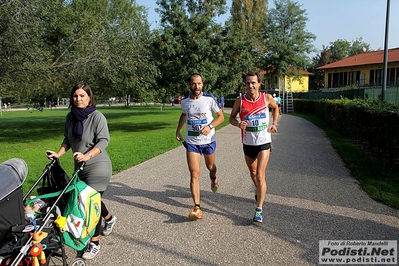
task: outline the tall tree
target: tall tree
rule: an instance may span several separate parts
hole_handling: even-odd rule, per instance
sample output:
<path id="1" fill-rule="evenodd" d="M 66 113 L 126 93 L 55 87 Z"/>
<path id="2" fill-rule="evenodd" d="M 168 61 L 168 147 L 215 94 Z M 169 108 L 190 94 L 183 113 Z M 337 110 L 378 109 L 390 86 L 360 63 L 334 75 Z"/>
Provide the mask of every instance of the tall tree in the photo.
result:
<path id="1" fill-rule="evenodd" d="M 264 40 L 264 33 L 266 25 L 266 17 L 268 6 L 268 0 L 232 0 L 231 17 L 226 26 L 229 32 L 228 36 L 229 40 L 228 44 L 229 48 L 226 52 L 230 61 L 231 67 L 231 71 L 230 75 L 236 77 L 236 86 L 240 86 L 242 83 L 242 75 L 249 71 L 258 70 L 262 68 L 261 57 L 266 51 L 266 43 Z"/>
<path id="2" fill-rule="evenodd" d="M 65 5 L 64 15 L 68 13 L 69 23 L 63 23 L 62 28 L 67 34 L 55 40 L 53 46 L 60 47 L 55 55 L 53 65 L 61 67 L 65 80 L 69 82 L 69 86 L 79 80 L 85 80 L 98 90 L 97 96 L 104 98 L 111 96 L 123 96 L 132 91 L 137 77 L 133 77 L 139 69 L 145 68 L 141 63 L 146 61 L 140 59 L 139 53 L 146 52 L 144 44 L 149 34 L 149 26 L 143 15 L 144 9 L 136 6 L 134 0 L 115 0 L 111 1 L 105 0 L 94 1 L 86 0 L 74 0 Z"/>
<path id="3" fill-rule="evenodd" d="M 323 45 L 323 49 L 317 54 L 312 58 L 313 63 L 311 67 L 307 70 L 310 72 L 314 74 L 315 75 L 310 76 L 309 79 L 309 89 L 312 90 L 318 90 L 324 87 L 324 71 L 322 70 L 317 70 L 318 67 L 322 66 L 331 62 L 333 62 L 332 59 L 332 55 L 331 50 L 327 47 Z"/>
<path id="4" fill-rule="evenodd" d="M 305 69 L 310 65 L 310 61 L 307 55 L 314 50 L 312 43 L 316 36 L 306 30 L 306 23 L 308 20 L 306 10 L 301 8 L 302 6 L 296 2 L 289 0 L 274 0 L 275 7 L 269 11 L 267 18 L 266 35 L 266 41 L 268 45 L 268 51 L 265 56 L 264 65 L 265 69 L 269 69 L 271 74 L 276 74 L 282 77 L 287 75 L 299 78 L 298 70 Z"/>
<path id="5" fill-rule="evenodd" d="M 215 22 L 217 16 L 222 15 L 225 11 L 225 0 L 215 0 L 211 1 L 193 0 L 188 1 L 180 0 L 158 0 L 157 3 L 159 7 L 157 10 L 161 17 L 159 30 L 155 31 L 156 39 L 153 44 L 154 57 L 159 59 L 159 65 L 162 75 L 158 80 L 159 89 L 165 89 L 172 95 L 185 94 L 187 90 L 186 78 L 193 72 L 197 72 L 202 74 L 206 85 L 205 90 L 213 92 L 219 88 L 215 87 L 224 57 L 224 41 L 221 37 L 222 26 Z"/>
<path id="6" fill-rule="evenodd" d="M 42 103 L 45 97 L 68 97 L 70 88 L 75 82 L 83 80 L 89 82 L 96 90 L 98 97 L 119 96 L 138 92 L 149 88 L 153 85 L 151 75 L 155 76 L 158 72 L 154 66 L 148 48 L 149 25 L 145 18 L 144 8 L 136 5 L 134 0 L 99 0 L 95 1 L 85 0 L 55 0 L 44 4 L 40 0 L 21 1 L 5 0 L 0 3 L 0 92 L 4 98 L 5 93 L 9 92 L 10 97 Z"/>
<path id="7" fill-rule="evenodd" d="M 233 32 L 244 36 L 249 39 L 254 49 L 259 49 L 263 48 L 266 44 L 262 41 L 266 23 L 266 16 L 268 5 L 268 0 L 233 0 L 232 4 L 231 13 L 232 30 Z"/>
<path id="8" fill-rule="evenodd" d="M 345 39 L 340 39 L 333 41 L 335 42 L 330 42 L 329 49 L 331 50 L 332 58 L 331 57 L 332 61 L 333 62 L 347 58 L 347 57 L 362 53 L 363 51 L 363 47 L 367 50 L 369 50 L 370 46 L 370 44 L 363 42 L 363 38 L 356 38 L 356 39 L 351 42 L 350 42 Z"/>
<path id="9" fill-rule="evenodd" d="M 332 60 L 335 61 L 341 60 L 349 56 L 348 55 L 348 54 L 350 46 L 350 42 L 344 39 L 339 39 L 331 43 L 330 44 L 330 48 Z"/>
<path id="10" fill-rule="evenodd" d="M 159 74 L 155 61 L 151 58 L 150 45 L 151 34 L 144 7 L 136 5 L 134 0 L 114 0 L 109 3 L 109 8 L 107 22 L 103 27 L 104 37 L 103 51 L 99 60 L 95 77 L 103 88 L 104 97 L 107 95 L 122 97 L 129 96 L 134 99 L 140 99 L 146 101 L 154 100 L 151 92 L 155 84 L 155 79 Z"/>
<path id="11" fill-rule="evenodd" d="M 42 9 L 39 2 L 34 0 L 28 2 L 20 1 L 9 1 L 0 2 L 0 42 L 1 46 L 0 53 L 0 93 L 14 103 L 19 104 L 27 98 L 33 97 L 39 94 L 41 90 L 40 81 L 48 79 L 48 62 L 51 57 L 48 51 L 44 49 L 44 45 L 41 39 L 41 30 L 43 26 L 43 21 L 41 18 Z M 57 2 L 52 2 L 45 6 L 50 9 Z"/>
<path id="12" fill-rule="evenodd" d="M 355 38 L 357 39 L 353 40 L 349 49 L 348 56 L 351 56 L 356 55 L 362 53 L 366 51 L 371 51 L 370 48 L 370 44 L 365 42 L 364 42 L 362 37 L 358 38 Z"/>

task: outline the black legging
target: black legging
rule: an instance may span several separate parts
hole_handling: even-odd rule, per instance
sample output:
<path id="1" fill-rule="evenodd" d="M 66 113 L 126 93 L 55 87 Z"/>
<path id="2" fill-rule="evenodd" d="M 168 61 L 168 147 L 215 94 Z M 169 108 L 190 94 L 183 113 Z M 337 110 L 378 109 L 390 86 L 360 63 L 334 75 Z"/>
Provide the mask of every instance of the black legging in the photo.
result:
<path id="1" fill-rule="evenodd" d="M 101 217 L 104 218 L 109 214 L 109 212 L 102 200 L 101 201 Z M 96 237 L 100 235 L 102 226 L 102 223 L 101 218 L 97 225 L 93 237 Z M 100 191 L 102 192 L 99 192 L 101 196 L 103 195 L 104 191 Z"/>

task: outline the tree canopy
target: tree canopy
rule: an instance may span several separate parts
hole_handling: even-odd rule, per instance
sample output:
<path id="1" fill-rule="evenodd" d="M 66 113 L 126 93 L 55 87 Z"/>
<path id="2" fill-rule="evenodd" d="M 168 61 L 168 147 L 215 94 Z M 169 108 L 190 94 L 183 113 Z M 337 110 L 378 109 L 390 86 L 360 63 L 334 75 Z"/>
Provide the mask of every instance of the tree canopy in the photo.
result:
<path id="1" fill-rule="evenodd" d="M 138 99 L 145 101 L 166 101 L 171 96 L 185 95 L 188 91 L 186 80 L 191 73 L 198 72 L 204 77 L 205 90 L 219 97 L 242 89 L 242 75 L 249 71 L 258 71 L 272 66 L 273 74 L 295 75 L 292 70 L 307 69 L 314 71 L 315 67 L 361 52 L 363 46 L 369 50 L 369 45 L 360 38 L 353 41 L 339 40 L 329 43 L 312 62 L 307 55 L 314 51 L 312 43 L 316 36 L 306 30 L 307 14 L 300 4 L 291 0 L 275 0 L 275 8 L 268 10 L 268 0 L 232 0 L 231 7 L 226 6 L 226 0 L 157 0 L 160 23 L 156 29 L 150 28 L 145 7 L 137 5 L 135 0 L 55 0 L 44 3 L 39 0 L 22 1 L 4 0 L 0 2 L 0 95 L 4 101 L 20 104 L 43 103 L 46 99 L 55 102 L 60 98 L 68 98 L 71 87 L 78 82 L 87 81 L 94 90 L 97 98 L 105 100 L 111 97 Z M 217 18 L 229 11 L 231 16 L 225 22 L 220 22 Z"/>
<path id="2" fill-rule="evenodd" d="M 85 0 L 72 0 L 68 1 L 56 0 L 48 2 L 44 5 L 42 1 L 34 0 L 28 2 L 7 0 L 0 5 L 0 39 L 2 47 L 0 54 L 1 73 L 0 80 L 0 92 L 4 98 L 13 98 L 18 102 L 38 102 L 42 103 L 45 98 L 67 97 L 72 86 L 79 81 L 89 82 L 93 88 L 98 87 L 97 97 L 118 96 L 137 92 L 134 85 L 141 84 L 145 87 L 150 87 L 152 79 L 142 82 L 146 72 L 157 72 L 153 66 L 147 40 L 150 35 L 150 30 L 144 9 L 136 5 L 134 0 L 99 0 L 95 1 Z"/>
<path id="3" fill-rule="evenodd" d="M 227 52 L 231 61 L 231 69 L 234 69 L 234 75 L 236 80 L 239 79 L 249 71 L 258 71 L 262 69 L 263 54 L 267 51 L 267 46 L 264 38 L 264 34 L 266 25 L 266 19 L 268 7 L 268 0 L 232 0 L 231 17 L 227 25 L 229 32 L 228 37 L 229 48 Z M 236 86 L 240 86 L 241 81 L 240 80 Z"/>
<path id="4" fill-rule="evenodd" d="M 316 36 L 306 30 L 306 23 L 308 20 L 306 10 L 301 8 L 299 4 L 290 0 L 275 0 L 275 7 L 269 11 L 267 18 L 267 23 L 265 35 L 268 50 L 265 57 L 265 69 L 272 67 L 273 72 L 280 75 L 293 74 L 290 72 L 300 69 L 305 69 L 309 64 L 308 54 L 315 50 L 312 41 L 315 40 Z"/>
<path id="5" fill-rule="evenodd" d="M 215 22 L 217 17 L 226 12 L 225 0 L 207 1 L 160 0 L 156 3 L 160 6 L 157 10 L 161 16 L 160 24 L 160 28 L 156 30 L 152 48 L 154 57 L 158 59 L 158 66 L 162 74 L 157 80 L 158 87 L 167 91 L 172 96 L 183 95 L 187 93 L 187 79 L 191 73 L 201 73 L 204 79 L 204 83 L 207 91 L 219 94 L 220 86 L 219 79 L 223 76 L 224 54 L 226 50 L 226 43 L 222 35 L 222 26 Z"/>

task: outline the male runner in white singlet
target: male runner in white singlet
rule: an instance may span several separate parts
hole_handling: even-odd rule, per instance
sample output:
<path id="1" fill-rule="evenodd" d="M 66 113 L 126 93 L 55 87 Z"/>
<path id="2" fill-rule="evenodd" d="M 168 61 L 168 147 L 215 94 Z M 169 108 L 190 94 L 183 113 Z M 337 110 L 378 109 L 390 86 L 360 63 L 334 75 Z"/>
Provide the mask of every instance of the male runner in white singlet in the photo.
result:
<path id="1" fill-rule="evenodd" d="M 201 155 L 204 155 L 205 163 L 208 170 L 211 181 L 211 188 L 214 193 L 218 188 L 218 184 L 216 176 L 215 153 L 216 148 L 215 127 L 219 125 L 225 120 L 221 109 L 217 101 L 213 95 L 202 92 L 203 84 L 202 77 L 198 74 L 192 74 L 188 80 L 189 87 L 191 92 L 189 97 L 185 98 L 181 101 L 181 105 L 182 111 L 176 131 L 176 139 L 179 141 L 184 141 L 180 131 L 186 123 L 186 139 L 183 143 L 186 150 L 186 155 L 188 166 L 190 173 L 190 187 L 192 196 L 194 203 L 194 207 L 190 210 L 189 219 L 202 219 L 203 217 L 200 205 L 200 187 L 199 183 Z M 214 120 L 214 113 L 218 116 Z"/>

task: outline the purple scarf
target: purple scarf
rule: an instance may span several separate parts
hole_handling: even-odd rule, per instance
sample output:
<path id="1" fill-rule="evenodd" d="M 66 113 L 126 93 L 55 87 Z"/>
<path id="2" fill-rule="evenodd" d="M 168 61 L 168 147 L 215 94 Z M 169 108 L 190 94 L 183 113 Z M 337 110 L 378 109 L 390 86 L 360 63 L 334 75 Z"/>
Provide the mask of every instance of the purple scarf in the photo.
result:
<path id="1" fill-rule="evenodd" d="M 72 122 L 73 127 L 72 130 L 72 135 L 77 138 L 79 138 L 79 142 L 80 141 L 82 140 L 83 130 L 83 122 L 88 116 L 90 114 L 96 110 L 96 106 L 88 106 L 87 108 L 83 109 L 78 108 L 74 107 L 71 108 L 71 114 L 70 118 Z"/>

